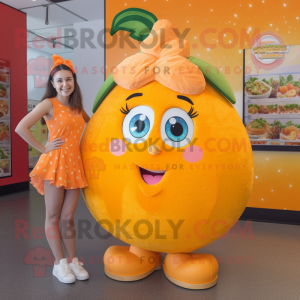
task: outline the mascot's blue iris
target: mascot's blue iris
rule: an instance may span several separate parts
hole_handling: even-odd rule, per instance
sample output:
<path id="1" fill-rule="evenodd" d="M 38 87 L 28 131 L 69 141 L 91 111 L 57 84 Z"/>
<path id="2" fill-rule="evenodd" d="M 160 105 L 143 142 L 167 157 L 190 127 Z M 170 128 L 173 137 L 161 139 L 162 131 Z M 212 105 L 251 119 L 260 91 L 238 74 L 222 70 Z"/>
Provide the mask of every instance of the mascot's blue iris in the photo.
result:
<path id="1" fill-rule="evenodd" d="M 167 135 L 169 139 L 173 141 L 178 142 L 182 141 L 187 136 L 188 132 L 188 126 L 184 119 L 180 117 L 177 116 L 175 117 L 176 116 L 172 117 L 166 122 L 165 130 Z"/>
<path id="2" fill-rule="evenodd" d="M 129 130 L 132 136 L 136 138 L 141 138 L 145 136 L 148 132 L 150 128 L 150 122 L 147 116 L 143 114 L 136 114 L 130 121 L 129 126 Z"/>

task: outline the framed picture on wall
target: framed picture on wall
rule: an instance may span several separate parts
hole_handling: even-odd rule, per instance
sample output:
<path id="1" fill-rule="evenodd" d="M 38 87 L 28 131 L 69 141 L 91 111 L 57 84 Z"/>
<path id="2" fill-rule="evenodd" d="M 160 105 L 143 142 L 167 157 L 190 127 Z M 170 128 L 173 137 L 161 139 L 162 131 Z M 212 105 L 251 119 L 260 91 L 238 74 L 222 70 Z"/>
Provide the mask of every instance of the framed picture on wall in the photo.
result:
<path id="1" fill-rule="evenodd" d="M 11 125 L 10 118 L 11 120 L 10 103 L 10 62 L 4 59 L 0 59 L 0 179 L 4 177 L 8 177 L 12 175 L 11 172 Z"/>
<path id="2" fill-rule="evenodd" d="M 300 151 L 300 45 L 289 46 L 278 44 L 269 36 L 251 49 L 244 49 L 244 69 L 243 110 L 243 121 L 250 139 L 253 150 L 299 151 Z"/>

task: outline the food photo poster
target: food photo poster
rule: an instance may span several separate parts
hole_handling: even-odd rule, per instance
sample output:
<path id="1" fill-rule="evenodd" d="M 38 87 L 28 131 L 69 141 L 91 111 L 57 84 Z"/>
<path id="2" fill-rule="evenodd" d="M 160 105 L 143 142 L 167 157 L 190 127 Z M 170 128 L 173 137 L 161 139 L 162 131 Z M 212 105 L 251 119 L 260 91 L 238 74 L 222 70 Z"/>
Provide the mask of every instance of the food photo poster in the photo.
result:
<path id="1" fill-rule="evenodd" d="M 0 58 L 0 178 L 7 177 L 11 176 L 11 149 L 10 116 L 11 118 L 10 111 L 10 62 L 6 60 Z"/>
<path id="2" fill-rule="evenodd" d="M 252 145 L 265 145 L 267 149 L 272 149 L 272 146 L 282 146 L 275 149 L 279 150 L 287 147 L 300 146 L 300 45 L 296 45 L 288 46 L 281 43 L 280 38 L 270 34 L 259 37 L 251 49 L 245 49 L 244 56 L 244 123 Z"/>

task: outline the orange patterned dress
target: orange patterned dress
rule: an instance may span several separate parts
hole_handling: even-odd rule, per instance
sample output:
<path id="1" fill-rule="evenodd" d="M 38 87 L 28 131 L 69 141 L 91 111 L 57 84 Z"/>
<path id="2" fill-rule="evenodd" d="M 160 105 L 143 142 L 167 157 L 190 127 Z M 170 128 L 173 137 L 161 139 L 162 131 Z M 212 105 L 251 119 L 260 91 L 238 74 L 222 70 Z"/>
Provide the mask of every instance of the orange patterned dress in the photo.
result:
<path id="1" fill-rule="evenodd" d="M 44 180 L 49 180 L 51 185 L 68 189 L 82 188 L 88 186 L 85 175 L 79 147 L 80 140 L 85 124 L 82 114 L 74 111 L 70 108 L 65 106 L 55 98 L 50 99 L 54 109 L 54 114 L 51 120 L 46 122 L 48 128 L 50 133 L 50 141 L 59 138 L 65 141 L 64 145 L 59 146 L 60 148 L 41 155 L 39 160 L 29 176 L 31 177 L 31 183 L 37 190 L 40 194 L 44 195 Z"/>

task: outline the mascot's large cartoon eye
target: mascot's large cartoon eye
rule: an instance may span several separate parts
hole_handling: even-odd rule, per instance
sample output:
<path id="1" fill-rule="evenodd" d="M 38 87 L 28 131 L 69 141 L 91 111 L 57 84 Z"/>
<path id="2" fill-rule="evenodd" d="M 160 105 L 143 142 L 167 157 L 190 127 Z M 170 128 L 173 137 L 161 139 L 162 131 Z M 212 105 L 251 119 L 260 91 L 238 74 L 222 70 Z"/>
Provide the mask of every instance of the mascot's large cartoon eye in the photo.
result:
<path id="1" fill-rule="evenodd" d="M 136 138 L 141 138 L 145 136 L 148 132 L 150 128 L 150 122 L 148 117 L 144 114 L 136 114 L 130 121 L 129 126 L 129 130 L 131 135 Z"/>
<path id="2" fill-rule="evenodd" d="M 168 145 L 172 147 L 177 148 L 182 147 L 188 144 L 191 140 L 193 136 L 194 130 L 194 125 L 193 121 L 186 111 L 178 108 L 173 108 L 166 111 L 162 119 L 161 126 L 161 135 L 164 142 Z"/>
<path id="3" fill-rule="evenodd" d="M 188 132 L 188 128 L 187 124 L 184 119 L 183 119 L 180 117 L 171 117 L 167 122 L 165 127 L 165 131 L 168 138 L 173 141 L 175 142 L 179 142 L 186 138 Z"/>
<path id="4" fill-rule="evenodd" d="M 150 107 L 146 106 L 137 106 L 130 110 L 124 119 L 123 124 L 123 134 L 126 140 L 131 143 L 140 143 L 144 142 L 147 138 L 152 128 L 154 121 L 154 111 Z"/>

